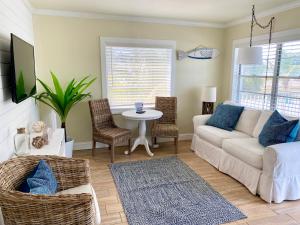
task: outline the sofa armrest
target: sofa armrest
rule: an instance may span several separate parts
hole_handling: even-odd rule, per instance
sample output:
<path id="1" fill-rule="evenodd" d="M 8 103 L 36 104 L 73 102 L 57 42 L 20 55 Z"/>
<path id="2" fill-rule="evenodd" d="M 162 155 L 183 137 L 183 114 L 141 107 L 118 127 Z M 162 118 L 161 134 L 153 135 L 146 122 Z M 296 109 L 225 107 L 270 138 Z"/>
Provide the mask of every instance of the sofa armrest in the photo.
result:
<path id="1" fill-rule="evenodd" d="M 296 142 L 285 143 L 274 145 L 267 147 L 263 155 L 263 172 L 274 178 L 284 177 L 288 178 L 289 177 L 300 176 L 300 141 Z"/>
<path id="2" fill-rule="evenodd" d="M 205 124 L 207 121 L 211 116 L 211 114 L 208 114 L 204 115 L 197 115 L 193 117 L 194 131 L 195 132 L 197 127 L 201 125 L 205 125 Z"/>

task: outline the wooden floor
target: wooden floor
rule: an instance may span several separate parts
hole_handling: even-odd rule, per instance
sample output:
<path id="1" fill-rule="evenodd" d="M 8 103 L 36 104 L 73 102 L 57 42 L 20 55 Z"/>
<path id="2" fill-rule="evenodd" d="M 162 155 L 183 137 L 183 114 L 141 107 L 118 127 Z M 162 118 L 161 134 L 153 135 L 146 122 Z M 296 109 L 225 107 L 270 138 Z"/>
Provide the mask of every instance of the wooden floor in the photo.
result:
<path id="1" fill-rule="evenodd" d="M 254 196 L 248 192 L 246 188 L 230 177 L 218 171 L 213 167 L 190 151 L 190 141 L 179 142 L 179 158 L 189 165 L 192 169 L 207 181 L 213 188 L 224 196 L 228 200 L 242 211 L 249 218 L 229 224 L 268 225 L 283 225 L 300 224 L 300 201 L 290 201 L 279 204 L 269 204 L 265 202 L 258 197 Z M 101 211 L 102 225 L 112 224 L 123 225 L 127 224 L 126 218 L 112 177 L 108 167 L 109 159 L 109 154 L 108 149 L 98 149 L 96 153 L 95 157 L 91 157 L 91 151 L 75 151 L 74 157 L 89 159 L 91 168 L 92 182 L 96 192 Z M 116 162 L 127 161 L 131 161 L 145 159 L 150 159 L 143 148 L 139 147 L 130 157 L 123 154 L 124 148 L 118 148 L 116 151 Z M 173 147 L 172 143 L 161 143 L 159 149 L 154 150 L 155 158 L 171 155 L 173 155 Z"/>

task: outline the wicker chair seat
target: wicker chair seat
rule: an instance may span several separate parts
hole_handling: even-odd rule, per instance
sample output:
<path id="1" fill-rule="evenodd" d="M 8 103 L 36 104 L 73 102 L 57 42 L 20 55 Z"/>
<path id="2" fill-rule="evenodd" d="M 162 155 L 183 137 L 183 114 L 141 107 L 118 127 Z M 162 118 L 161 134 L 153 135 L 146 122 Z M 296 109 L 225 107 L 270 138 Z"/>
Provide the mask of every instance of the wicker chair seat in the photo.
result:
<path id="1" fill-rule="evenodd" d="M 129 139 L 131 134 L 130 130 L 122 128 L 117 127 L 115 128 L 111 128 L 97 129 L 98 132 L 95 132 L 94 135 L 95 139 L 99 138 L 100 139 L 107 139 L 107 140 L 112 142 L 115 139 L 120 138 L 128 140 Z"/>
<path id="2" fill-rule="evenodd" d="M 178 127 L 174 124 L 155 124 L 152 129 L 152 136 L 167 137 L 177 137 L 178 135 Z"/>

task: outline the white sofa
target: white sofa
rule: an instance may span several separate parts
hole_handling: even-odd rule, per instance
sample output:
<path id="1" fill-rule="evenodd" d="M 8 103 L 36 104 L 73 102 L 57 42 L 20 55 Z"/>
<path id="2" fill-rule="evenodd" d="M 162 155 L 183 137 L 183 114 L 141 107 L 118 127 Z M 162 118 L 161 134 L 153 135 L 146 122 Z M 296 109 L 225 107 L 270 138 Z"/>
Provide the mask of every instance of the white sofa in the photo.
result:
<path id="1" fill-rule="evenodd" d="M 228 131 L 214 127 L 204 125 L 211 115 L 202 115 L 194 116 L 193 120 L 194 126 L 194 132 L 191 149 L 199 156 L 218 169 L 218 170 L 231 176 L 246 186 L 253 195 L 259 194 L 261 198 L 267 202 L 272 202 L 279 203 L 285 200 L 293 200 L 300 199 L 300 141 L 289 143 L 280 144 L 264 147 L 258 143 L 258 137 L 264 125 L 272 113 L 271 111 L 263 111 L 245 108 L 234 131 Z"/>

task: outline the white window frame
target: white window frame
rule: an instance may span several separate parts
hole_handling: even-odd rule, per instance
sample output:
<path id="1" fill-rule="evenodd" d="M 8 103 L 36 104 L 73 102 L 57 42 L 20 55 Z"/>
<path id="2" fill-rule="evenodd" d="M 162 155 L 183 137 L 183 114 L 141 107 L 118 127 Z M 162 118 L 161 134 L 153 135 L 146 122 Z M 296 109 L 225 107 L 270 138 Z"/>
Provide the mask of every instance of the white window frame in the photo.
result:
<path id="1" fill-rule="evenodd" d="M 232 55 L 231 76 L 231 83 L 230 81 L 231 88 L 230 99 L 235 102 L 238 102 L 238 94 L 240 78 L 238 74 L 239 73 L 235 73 L 236 69 L 239 65 L 236 64 L 237 58 L 237 48 L 240 48 L 249 46 L 249 38 L 246 38 L 242 39 L 234 40 L 232 46 Z M 300 40 L 300 29 L 291 29 L 293 30 L 289 30 L 280 32 L 276 32 L 272 34 L 272 43 L 280 43 L 285 42 L 296 41 Z M 266 33 L 266 35 L 262 35 L 253 37 L 253 45 L 260 45 L 267 44 L 268 42 L 269 37 Z"/>
<path id="2" fill-rule="evenodd" d="M 146 39 L 126 38 L 104 37 L 100 37 L 101 59 L 101 74 L 102 74 L 101 78 L 102 82 L 102 97 L 105 98 L 107 97 L 107 89 L 106 64 L 106 59 L 105 50 L 106 46 L 114 45 L 119 46 L 134 47 L 163 48 L 167 48 L 172 49 L 172 54 L 171 77 L 171 96 L 175 96 L 175 83 L 176 77 L 175 79 L 176 71 L 176 41 L 170 40 L 158 40 Z M 130 107 L 111 107 L 112 114 L 119 114 L 126 110 L 133 109 L 135 106 Z M 153 106 L 147 108 L 153 108 Z"/>

